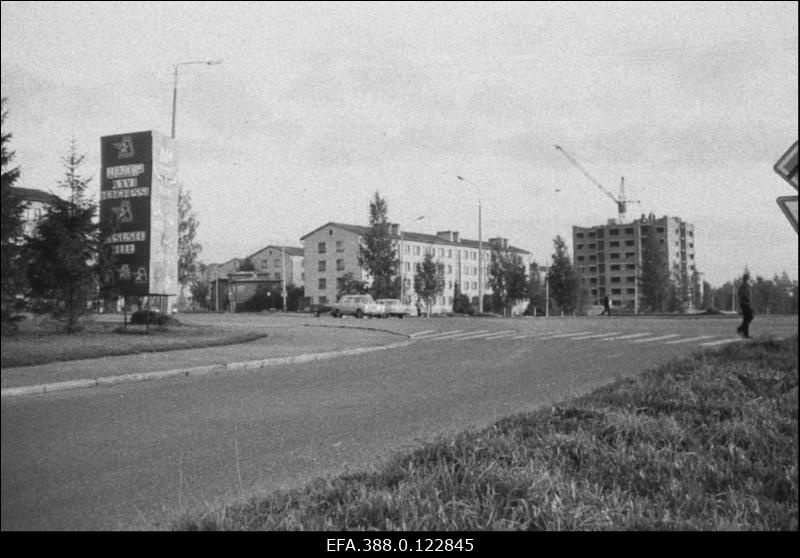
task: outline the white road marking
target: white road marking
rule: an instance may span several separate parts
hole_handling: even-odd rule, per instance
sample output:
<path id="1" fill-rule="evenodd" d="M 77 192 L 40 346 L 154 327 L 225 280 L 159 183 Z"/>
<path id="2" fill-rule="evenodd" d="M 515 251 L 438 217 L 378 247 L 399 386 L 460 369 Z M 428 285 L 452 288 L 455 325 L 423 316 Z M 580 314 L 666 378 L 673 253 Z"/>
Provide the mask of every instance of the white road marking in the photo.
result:
<path id="1" fill-rule="evenodd" d="M 464 330 L 449 330 L 447 331 L 428 336 L 424 338 L 431 340 L 436 340 L 448 337 L 452 335 L 456 335 Z"/>
<path id="2" fill-rule="evenodd" d="M 743 341 L 743 338 L 728 338 L 730 339 L 726 339 L 718 341 L 703 343 L 700 344 L 700 346 L 714 346 L 731 343 Z"/>
<path id="3" fill-rule="evenodd" d="M 649 332 L 647 333 L 639 333 L 626 335 L 604 339 L 602 340 L 605 341 L 626 340 L 651 335 Z"/>
<path id="4" fill-rule="evenodd" d="M 514 334 L 518 332 L 517 330 L 504 330 L 506 331 L 495 332 L 488 334 L 483 338 L 488 340 L 501 338 L 506 337 L 510 334 Z"/>
<path id="5" fill-rule="evenodd" d="M 685 339 L 681 339 L 664 343 L 665 345 L 678 344 L 687 343 L 715 337 L 714 335 L 703 335 L 705 336 L 700 336 L 692 338 Z"/>
<path id="6" fill-rule="evenodd" d="M 424 330 L 426 331 L 416 332 L 410 335 L 410 337 L 415 338 L 419 338 L 424 336 L 427 334 L 434 333 L 438 330 Z"/>
<path id="7" fill-rule="evenodd" d="M 589 331 L 582 332 L 576 332 L 565 334 L 552 335 L 540 338 L 542 340 L 547 340 L 577 336 L 584 335 L 591 333 L 593 333 Z"/>
<path id="8" fill-rule="evenodd" d="M 610 332 L 612 333 L 596 334 L 585 336 L 573 337 L 568 340 L 580 340 L 597 339 L 617 335 L 620 333 L 618 332 Z"/>
<path id="9" fill-rule="evenodd" d="M 675 338 L 675 337 L 679 337 L 679 334 L 669 334 L 671 335 L 666 335 L 658 337 L 642 339 L 640 339 L 632 341 L 632 343 L 639 343 L 659 341 L 661 340 Z"/>

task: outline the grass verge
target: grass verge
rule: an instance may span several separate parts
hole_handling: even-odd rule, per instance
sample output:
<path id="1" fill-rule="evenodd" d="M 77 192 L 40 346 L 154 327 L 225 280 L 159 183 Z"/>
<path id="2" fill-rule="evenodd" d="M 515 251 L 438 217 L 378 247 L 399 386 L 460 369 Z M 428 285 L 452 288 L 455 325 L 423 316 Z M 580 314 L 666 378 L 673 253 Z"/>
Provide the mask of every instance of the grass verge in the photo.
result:
<path id="1" fill-rule="evenodd" d="M 158 352 L 244 343 L 266 337 L 266 332 L 246 332 L 202 326 L 172 325 L 168 327 L 150 326 L 148 335 L 145 326 L 129 326 L 125 330 L 118 324 L 86 322 L 82 331 L 73 335 L 40 329 L 23 330 L 13 335 L 3 335 L 0 347 L 0 364 L 3 368 L 29 366 L 55 362 L 154 352 Z"/>
<path id="2" fill-rule="evenodd" d="M 798 360 L 796 335 L 793 340 L 733 344 L 719 351 L 700 353 L 551 408 L 502 420 L 487 429 L 437 441 L 407 455 L 399 455 L 375 471 L 317 480 L 301 489 L 282 491 L 196 516 L 183 515 L 171 525 L 176 530 L 762 530 L 798 530 Z"/>

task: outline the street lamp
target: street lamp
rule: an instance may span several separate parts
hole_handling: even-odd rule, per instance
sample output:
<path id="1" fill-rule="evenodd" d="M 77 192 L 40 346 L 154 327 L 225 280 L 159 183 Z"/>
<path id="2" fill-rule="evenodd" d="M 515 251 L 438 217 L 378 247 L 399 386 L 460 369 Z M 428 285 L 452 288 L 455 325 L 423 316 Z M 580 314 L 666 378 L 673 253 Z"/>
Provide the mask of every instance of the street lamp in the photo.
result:
<path id="1" fill-rule="evenodd" d="M 404 249 L 404 237 L 405 229 L 406 225 L 401 225 L 400 257 L 401 275 L 401 302 L 405 305 L 404 292 L 405 281 L 404 278 L 404 263 L 403 259 Z M 407 223 L 410 224 L 419 221 L 425 218 L 425 216 L 420 216 Z"/>
<path id="2" fill-rule="evenodd" d="M 176 106 L 177 94 L 178 72 L 178 67 L 185 65 L 196 65 L 200 64 L 209 65 L 218 65 L 222 63 L 222 60 L 200 60 L 194 61 L 181 62 L 174 65 L 174 81 L 173 96 L 172 113 L 171 134 L 171 138 L 175 139 L 175 128 Z"/>
<path id="3" fill-rule="evenodd" d="M 456 179 L 470 183 L 478 189 L 478 224 L 479 234 L 478 275 L 478 309 L 479 313 L 483 313 L 483 260 L 482 237 L 482 210 L 480 192 L 480 186 L 469 180 L 457 174 Z"/>

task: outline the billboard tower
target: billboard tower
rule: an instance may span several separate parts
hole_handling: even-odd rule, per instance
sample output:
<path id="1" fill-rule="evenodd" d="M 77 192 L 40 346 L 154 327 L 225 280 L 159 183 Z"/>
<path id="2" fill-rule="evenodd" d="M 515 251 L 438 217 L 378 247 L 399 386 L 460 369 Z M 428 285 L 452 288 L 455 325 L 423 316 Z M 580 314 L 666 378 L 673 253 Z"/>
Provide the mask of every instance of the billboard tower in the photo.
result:
<path id="1" fill-rule="evenodd" d="M 140 296 L 157 298 L 163 309 L 170 310 L 178 291 L 178 201 L 177 164 L 173 140 L 155 130 L 101 137 L 101 171 L 100 220 L 112 226 L 112 231 L 105 239 L 114 257 L 114 270 L 104 278 L 104 282 L 113 285 L 122 296 Z"/>

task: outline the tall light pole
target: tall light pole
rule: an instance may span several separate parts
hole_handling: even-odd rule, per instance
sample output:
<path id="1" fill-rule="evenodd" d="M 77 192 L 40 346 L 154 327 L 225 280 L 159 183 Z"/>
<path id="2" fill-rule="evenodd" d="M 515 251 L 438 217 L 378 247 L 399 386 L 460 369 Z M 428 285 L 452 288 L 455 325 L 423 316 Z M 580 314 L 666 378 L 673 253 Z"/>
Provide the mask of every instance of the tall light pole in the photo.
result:
<path id="1" fill-rule="evenodd" d="M 401 302 L 405 305 L 404 294 L 404 287 L 405 283 L 404 276 L 404 260 L 403 256 L 404 252 L 404 241 L 405 225 L 401 225 L 400 259 L 401 271 Z M 419 221 L 425 218 L 425 216 L 420 216 L 408 223 L 409 224 Z"/>
<path id="2" fill-rule="evenodd" d="M 478 191 L 478 222 L 479 242 L 478 265 L 478 309 L 479 313 L 483 313 L 483 260 L 482 237 L 482 211 L 480 191 L 480 186 L 477 184 L 457 174 L 456 179 L 467 182 L 476 187 Z"/>
<path id="3" fill-rule="evenodd" d="M 207 65 L 218 65 L 222 63 L 222 60 L 199 60 L 195 61 L 180 62 L 174 65 L 174 79 L 173 98 L 172 111 L 171 134 L 171 138 L 175 139 L 176 102 L 177 96 L 178 70 L 179 66 L 190 65 L 196 65 L 200 64 Z"/>

